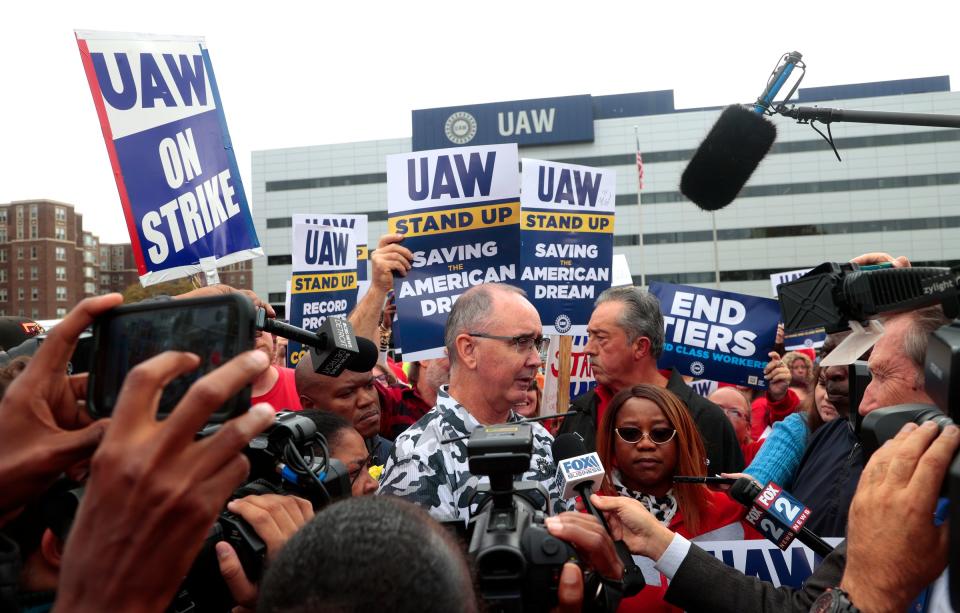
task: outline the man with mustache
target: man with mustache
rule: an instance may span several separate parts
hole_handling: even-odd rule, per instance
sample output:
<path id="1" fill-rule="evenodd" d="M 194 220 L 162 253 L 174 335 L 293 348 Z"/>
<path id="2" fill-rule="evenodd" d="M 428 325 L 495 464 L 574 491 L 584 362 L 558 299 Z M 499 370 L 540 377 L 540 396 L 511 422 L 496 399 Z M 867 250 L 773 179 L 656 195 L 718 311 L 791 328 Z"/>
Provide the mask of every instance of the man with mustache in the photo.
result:
<path id="1" fill-rule="evenodd" d="M 597 388 L 573 400 L 572 405 L 579 412 L 564 418 L 558 434 L 576 432 L 583 438 L 589 452 L 595 449 L 596 430 L 607 405 L 614 395 L 623 389 L 643 383 L 664 387 L 679 397 L 688 409 L 702 437 L 708 459 L 707 474 L 740 472 L 744 467 L 743 456 L 734 430 L 721 408 L 695 393 L 675 369 L 667 377 L 658 370 L 657 362 L 664 345 L 664 324 L 659 302 L 652 294 L 631 286 L 612 288 L 603 292 L 597 300 L 587 328 L 589 339 L 584 351 L 589 356 Z"/>

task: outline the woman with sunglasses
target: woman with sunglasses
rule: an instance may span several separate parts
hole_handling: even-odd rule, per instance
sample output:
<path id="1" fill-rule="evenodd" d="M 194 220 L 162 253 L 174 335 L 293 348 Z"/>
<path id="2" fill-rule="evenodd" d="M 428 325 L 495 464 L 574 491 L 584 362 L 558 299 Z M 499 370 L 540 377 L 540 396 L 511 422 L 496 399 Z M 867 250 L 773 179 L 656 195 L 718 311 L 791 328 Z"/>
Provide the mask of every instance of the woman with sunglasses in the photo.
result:
<path id="1" fill-rule="evenodd" d="M 597 452 L 607 472 L 601 489 L 602 494 L 628 496 L 642 502 L 653 515 L 672 530 L 691 540 L 735 540 L 761 537 L 742 521 L 747 509 L 721 493 L 712 491 L 702 484 L 673 483 L 674 475 L 703 476 L 708 475 L 704 446 L 696 426 L 682 402 L 665 388 L 644 384 L 623 390 L 614 397 L 602 417 L 597 437 Z M 634 597 L 622 601 L 619 611 L 680 611 L 662 601 L 667 585 L 662 574 L 658 585 L 649 579 L 654 566 L 651 560 L 647 565 L 647 587 Z"/>

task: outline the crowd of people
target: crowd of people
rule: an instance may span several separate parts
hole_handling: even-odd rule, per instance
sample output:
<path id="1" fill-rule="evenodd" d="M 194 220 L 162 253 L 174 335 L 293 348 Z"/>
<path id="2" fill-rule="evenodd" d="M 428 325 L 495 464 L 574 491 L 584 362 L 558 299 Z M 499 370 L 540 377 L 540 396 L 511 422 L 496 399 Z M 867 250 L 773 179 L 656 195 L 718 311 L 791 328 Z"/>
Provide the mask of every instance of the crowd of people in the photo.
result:
<path id="1" fill-rule="evenodd" d="M 564 411 L 542 406 L 544 337 L 538 312 L 520 289 L 489 283 L 466 290 L 456 301 L 445 326 L 445 358 L 399 365 L 383 351 L 374 369 L 331 376 L 316 373 L 308 351 L 293 370 L 284 367 L 273 335 L 258 332 L 255 347 L 195 381 L 168 419 L 157 420 L 159 396 L 173 378 L 197 368 L 204 356 L 168 351 L 139 364 L 126 377 L 112 418 L 94 421 L 86 412 L 86 375 L 68 375 L 66 366 L 81 333 L 98 317 L 121 303 L 119 294 L 86 299 L 55 326 L 31 358 L 18 360 L 0 372 L 0 610 L 60 611 L 163 610 L 172 605 L 214 522 L 224 509 L 242 518 L 264 542 L 265 574 L 249 578 L 237 551 L 225 541 L 215 544 L 217 564 L 235 610 L 285 611 L 476 611 L 484 608 L 463 543 L 441 523 L 465 526 L 481 507 L 488 478 L 470 473 L 467 438 L 479 427 L 528 422 L 533 436 L 529 466 L 514 481 L 532 484 L 530 502 L 544 513 L 546 530 L 575 548 L 578 562 L 565 564 L 557 580 L 556 605 L 560 611 L 612 609 L 627 611 L 808 611 L 816 604 L 832 611 L 903 611 L 943 574 L 948 560 L 946 527 L 933 522 L 940 486 L 960 442 L 958 428 L 910 424 L 869 458 L 856 437 L 859 418 L 879 408 L 906 403 L 933 403 L 923 385 L 927 335 L 948 321 L 936 306 L 885 317 L 885 333 L 866 356 L 872 378 L 857 406 L 851 402 L 847 366 L 820 366 L 844 335 L 830 335 L 817 355 L 771 347 L 763 392 L 722 384 L 708 397 L 700 396 L 676 370 L 663 371 L 656 366 L 664 345 L 663 317 L 656 297 L 636 287 L 611 288 L 596 300 L 585 347 L 597 385 L 547 426 L 525 419 Z M 674 483 L 675 476 L 719 475 L 779 483 L 811 509 L 808 527 L 821 536 L 844 539 L 799 589 L 777 587 L 727 566 L 694 543 L 763 538 L 746 519 L 748 508 L 703 483 Z M 234 496 L 250 469 L 244 448 L 284 410 L 308 416 L 348 474 L 351 498 L 318 508 L 301 497 L 268 493 Z M 409 272 L 414 255 L 393 234 L 382 237 L 372 256 L 371 286 L 349 317 L 357 334 L 388 347 L 392 321 L 389 296 L 395 278 Z M 589 501 L 603 513 L 610 531 L 558 489 L 552 443 L 559 434 L 577 434 L 588 452 L 597 452 L 605 472 L 600 489 Z M 210 436 L 196 436 L 219 405 L 249 384 L 254 405 Z M 66 483 L 83 486 L 83 495 L 66 527 L 48 519 L 49 494 Z M 633 596 L 621 593 L 625 562 L 614 543 L 621 540 L 643 566 L 648 587 Z M 868 253 L 855 261 L 909 266 L 905 259 Z M 231 291 L 223 286 L 198 289 L 189 296 Z"/>

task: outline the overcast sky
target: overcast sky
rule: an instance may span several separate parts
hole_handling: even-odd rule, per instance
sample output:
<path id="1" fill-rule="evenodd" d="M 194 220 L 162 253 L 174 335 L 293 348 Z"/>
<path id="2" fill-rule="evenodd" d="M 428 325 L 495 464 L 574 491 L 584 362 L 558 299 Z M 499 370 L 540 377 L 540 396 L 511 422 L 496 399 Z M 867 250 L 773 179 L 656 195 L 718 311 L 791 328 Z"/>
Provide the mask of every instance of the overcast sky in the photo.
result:
<path id="1" fill-rule="evenodd" d="M 677 108 L 721 105 L 755 100 L 779 56 L 794 49 L 803 53 L 808 66 L 805 87 L 949 74 L 956 90 L 960 78 L 959 5 L 956 0 L 901 3 L 835 2 L 829 4 L 744 4 L 735 11 L 727 2 L 510 2 L 266 3 L 183 1 L 126 2 L 8 2 L 0 30 L 0 116 L 3 124 L 0 152 L 0 202 L 33 198 L 51 198 L 74 204 L 85 217 L 84 226 L 108 242 L 128 241 L 114 179 L 73 33 L 74 29 L 202 35 L 206 37 L 248 198 L 251 150 L 409 136 L 412 109 L 577 94 L 595 95 L 673 89 Z"/>

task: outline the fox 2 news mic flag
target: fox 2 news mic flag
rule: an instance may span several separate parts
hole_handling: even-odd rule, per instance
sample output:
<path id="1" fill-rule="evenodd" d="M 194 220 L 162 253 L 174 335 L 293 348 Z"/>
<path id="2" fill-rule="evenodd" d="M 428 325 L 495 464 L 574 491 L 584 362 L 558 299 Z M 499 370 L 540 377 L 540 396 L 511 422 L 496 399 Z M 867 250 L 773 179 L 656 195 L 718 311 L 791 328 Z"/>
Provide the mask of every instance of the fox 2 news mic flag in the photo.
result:
<path id="1" fill-rule="evenodd" d="M 293 273 L 291 283 L 291 310 L 289 314 L 289 324 L 313 331 L 318 329 L 328 317 L 346 317 L 357 303 L 357 263 L 353 232 L 348 228 L 344 229 L 310 223 L 298 223 L 293 225 Z M 289 340 L 286 364 L 294 368 L 306 352 L 298 342 Z"/>
<path id="2" fill-rule="evenodd" d="M 369 285 L 367 266 L 368 262 L 368 215 L 356 214 L 323 214 L 319 215 L 305 214 L 296 214 L 292 220 L 293 224 L 302 223 L 314 223 L 327 226 L 349 229 L 353 232 L 356 247 L 358 290 L 357 300 L 361 300 Z"/>
<path id="3" fill-rule="evenodd" d="M 216 282 L 216 268 L 263 255 L 243 189 L 209 55 L 202 38 L 84 31 L 75 31 L 78 45 L 114 172 L 141 283 L 145 286 L 202 272 L 207 274 L 209 282 Z"/>
<path id="4" fill-rule="evenodd" d="M 443 356 L 443 331 L 449 311 L 457 298 L 472 286 L 492 282 L 516 283 L 520 241 L 519 164 L 516 144 L 433 150 L 387 156 L 387 166 L 389 231 L 405 234 L 403 245 L 414 253 L 412 268 L 405 277 L 395 277 L 396 304 L 405 360 L 412 361 Z"/>
<path id="5" fill-rule="evenodd" d="M 521 217 L 521 286 L 539 312 L 543 325 L 544 334 L 584 335 L 596 297 L 611 285 L 616 177 L 614 171 L 529 159 L 522 159 Z"/>
<path id="6" fill-rule="evenodd" d="M 665 340 L 663 352 L 658 362 L 660 368 L 676 367 L 681 374 L 764 389 L 767 385 L 762 372 L 769 359 L 767 354 L 774 345 L 780 313 L 779 304 L 774 300 L 703 288 L 657 283 L 652 283 L 649 291 L 658 297 L 665 322 Z"/>

